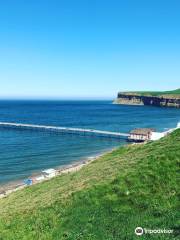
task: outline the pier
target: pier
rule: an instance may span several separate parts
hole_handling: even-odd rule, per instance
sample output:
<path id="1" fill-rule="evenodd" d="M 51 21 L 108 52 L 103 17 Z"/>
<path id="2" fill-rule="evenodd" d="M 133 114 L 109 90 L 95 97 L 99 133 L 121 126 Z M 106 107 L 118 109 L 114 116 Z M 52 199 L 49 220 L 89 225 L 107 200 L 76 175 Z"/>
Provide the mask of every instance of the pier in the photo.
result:
<path id="1" fill-rule="evenodd" d="M 39 130 L 44 131 L 50 131 L 60 133 L 64 133 L 75 134 L 93 136 L 105 137 L 114 138 L 127 138 L 131 135 L 127 133 L 115 132 L 107 131 L 90 129 L 76 128 L 67 127 L 53 126 L 40 125 L 32 124 L 15 123 L 5 122 L 0 122 L 0 128 L 19 129 Z"/>

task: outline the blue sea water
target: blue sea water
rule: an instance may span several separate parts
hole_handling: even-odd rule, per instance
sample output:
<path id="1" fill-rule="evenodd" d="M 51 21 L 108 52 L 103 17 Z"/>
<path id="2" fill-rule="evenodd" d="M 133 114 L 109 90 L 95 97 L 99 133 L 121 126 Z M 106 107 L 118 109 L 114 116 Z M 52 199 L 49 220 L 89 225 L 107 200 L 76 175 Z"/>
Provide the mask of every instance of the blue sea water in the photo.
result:
<path id="1" fill-rule="evenodd" d="M 45 125 L 72 127 L 88 128 L 101 130 L 118 131 L 126 133 L 135 128 L 140 127 L 151 127 L 163 132 L 166 129 L 175 127 L 180 120 L 180 110 L 172 108 L 163 108 L 144 106 L 136 106 L 114 105 L 109 101 L 0 101 L 0 122 L 10 122 Z M 57 167 L 75 162 L 90 156 L 94 156 L 108 150 L 126 143 L 125 140 L 110 139 L 66 134 L 59 134 L 26 130 L 22 130 L 4 129 L 0 128 L 0 184 L 1 184 L 25 178 L 44 169 L 52 167 Z"/>

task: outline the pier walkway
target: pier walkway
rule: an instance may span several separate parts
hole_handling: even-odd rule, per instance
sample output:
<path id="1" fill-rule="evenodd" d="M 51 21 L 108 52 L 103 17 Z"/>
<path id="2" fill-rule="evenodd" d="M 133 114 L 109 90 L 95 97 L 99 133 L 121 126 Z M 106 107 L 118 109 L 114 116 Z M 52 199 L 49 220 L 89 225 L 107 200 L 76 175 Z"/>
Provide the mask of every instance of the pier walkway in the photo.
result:
<path id="1" fill-rule="evenodd" d="M 0 128 L 7 128 L 20 129 L 39 130 L 48 131 L 52 131 L 62 133 L 78 134 L 82 135 L 97 136 L 107 137 L 114 138 L 128 138 L 129 134 L 125 133 L 116 132 L 97 130 L 92 129 L 74 128 L 68 127 L 52 126 L 40 125 L 28 124 L 16 123 L 4 122 L 0 122 Z"/>

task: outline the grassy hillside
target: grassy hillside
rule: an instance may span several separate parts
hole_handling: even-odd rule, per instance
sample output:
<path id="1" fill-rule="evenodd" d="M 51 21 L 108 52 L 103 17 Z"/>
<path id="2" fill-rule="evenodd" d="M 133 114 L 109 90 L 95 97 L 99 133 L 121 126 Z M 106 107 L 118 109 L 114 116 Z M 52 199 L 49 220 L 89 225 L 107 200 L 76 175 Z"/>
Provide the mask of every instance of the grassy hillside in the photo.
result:
<path id="1" fill-rule="evenodd" d="M 169 91 L 144 91 L 130 92 L 129 93 L 136 94 L 144 96 L 170 96 L 179 97 L 180 95 L 180 88 L 175 90 Z M 127 92 L 125 92 L 127 93 L 129 92 Z"/>
<path id="2" fill-rule="evenodd" d="M 135 145 L 122 147 L 106 155 L 86 166 L 78 172 L 60 176 L 49 181 L 30 187 L 18 192 L 11 194 L 8 198 L 0 200 L 0 239 L 25 240 L 31 239 L 36 240 L 68 240 L 117 240 L 121 239 L 128 240 L 138 239 L 134 233 L 134 229 L 138 226 L 146 227 L 151 229 L 155 228 L 178 229 L 178 221 L 178 165 L 180 158 L 180 130 L 161 140 L 143 145 Z M 179 239 L 175 230 L 174 235 L 144 235 L 139 239 Z"/>

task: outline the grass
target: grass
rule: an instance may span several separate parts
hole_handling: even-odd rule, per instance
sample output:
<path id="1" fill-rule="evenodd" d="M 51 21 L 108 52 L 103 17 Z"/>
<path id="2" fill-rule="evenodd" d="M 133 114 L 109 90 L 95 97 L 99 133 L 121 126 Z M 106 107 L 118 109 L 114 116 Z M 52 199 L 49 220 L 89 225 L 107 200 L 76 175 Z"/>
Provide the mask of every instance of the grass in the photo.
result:
<path id="1" fill-rule="evenodd" d="M 155 228 L 178 229 L 178 194 L 179 190 L 178 175 L 178 166 L 180 158 L 180 129 L 165 138 L 156 142 L 151 142 L 145 145 L 136 145 L 121 147 L 111 153 L 107 154 L 76 172 L 60 176 L 46 182 L 41 183 L 12 194 L 5 199 L 0 199 L 0 240 L 14 240 L 18 239 L 25 240 L 31 239 L 36 240 L 82 240 L 130 240 L 137 239 L 134 233 L 134 229 L 138 226 L 145 227 L 151 229 Z M 178 232 L 174 230 L 174 235 L 143 235 L 140 239 L 179 239 Z"/>
<path id="2" fill-rule="evenodd" d="M 143 91 L 129 92 L 130 93 L 136 94 L 144 96 L 174 96 L 176 97 L 180 95 L 180 88 L 175 90 L 169 91 Z"/>

